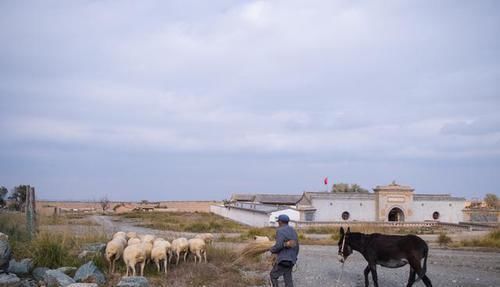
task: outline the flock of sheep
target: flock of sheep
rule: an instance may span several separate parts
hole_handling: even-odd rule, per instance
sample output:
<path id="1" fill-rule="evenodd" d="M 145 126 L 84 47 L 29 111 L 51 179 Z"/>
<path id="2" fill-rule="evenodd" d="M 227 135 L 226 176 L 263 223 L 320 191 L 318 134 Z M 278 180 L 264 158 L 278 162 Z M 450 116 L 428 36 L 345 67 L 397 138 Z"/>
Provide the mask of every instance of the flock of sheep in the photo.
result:
<path id="1" fill-rule="evenodd" d="M 198 234 L 193 239 L 180 238 L 174 239 L 171 243 L 165 239 L 148 234 L 146 235 L 140 235 L 135 232 L 130 232 L 126 233 L 121 231 L 114 234 L 111 241 L 107 242 L 105 253 L 106 260 L 109 262 L 109 268 L 111 273 L 115 272 L 116 262 L 122 257 L 126 267 L 126 276 L 129 276 L 129 270 L 132 270 L 132 275 L 136 276 L 136 267 L 140 265 L 140 275 L 144 276 L 144 268 L 147 263 L 151 262 L 155 263 L 160 273 L 162 264 L 164 272 L 167 273 L 167 264 L 172 262 L 174 255 L 176 258 L 176 266 L 183 255 L 185 262 L 189 253 L 193 254 L 195 263 L 204 261 L 207 262 L 207 245 L 212 243 L 214 239 L 213 235 L 209 233 Z"/>

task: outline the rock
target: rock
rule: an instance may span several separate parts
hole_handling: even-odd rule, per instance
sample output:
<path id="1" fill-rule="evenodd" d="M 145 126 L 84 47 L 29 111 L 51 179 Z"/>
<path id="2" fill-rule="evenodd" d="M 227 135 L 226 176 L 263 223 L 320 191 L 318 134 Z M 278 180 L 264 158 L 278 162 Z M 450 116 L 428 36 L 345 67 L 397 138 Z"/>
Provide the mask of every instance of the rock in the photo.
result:
<path id="1" fill-rule="evenodd" d="M 65 287 L 73 283 L 75 283 L 75 280 L 62 272 L 58 270 L 47 270 L 46 273 L 47 283 L 47 287 Z"/>
<path id="2" fill-rule="evenodd" d="M 72 276 L 76 273 L 74 272 L 78 269 L 75 267 L 62 267 L 55 269 L 58 270 L 66 274 L 67 275 Z"/>
<path id="3" fill-rule="evenodd" d="M 133 276 L 129 277 L 123 277 L 118 284 L 117 287 L 149 287 L 149 284 L 146 278 L 141 276 Z"/>
<path id="4" fill-rule="evenodd" d="M 85 264 L 81 266 L 78 269 L 75 274 L 74 278 L 76 282 L 92 283 L 96 283 L 99 285 L 103 285 L 106 283 L 106 279 L 104 275 L 91 260 Z"/>
<path id="5" fill-rule="evenodd" d="M 50 270 L 49 268 L 45 267 L 37 267 L 33 269 L 32 274 L 33 278 L 38 281 L 47 281 L 46 274 L 47 271 Z"/>
<path id="6" fill-rule="evenodd" d="M 10 273 L 14 273 L 17 275 L 26 275 L 30 273 L 32 271 L 33 267 L 33 260 L 29 258 L 25 258 L 18 262 L 15 259 L 11 259 L 9 265 L 8 272 Z"/>
<path id="7" fill-rule="evenodd" d="M 95 254 L 96 253 L 94 253 L 87 251 L 81 251 L 83 252 L 79 253 L 78 257 L 79 259 L 83 259 L 87 257 L 88 256 Z"/>
<path id="8" fill-rule="evenodd" d="M 105 250 L 106 246 L 106 244 L 104 243 L 96 243 L 94 244 L 88 244 L 84 245 L 81 252 L 79 253 L 78 258 L 82 259 L 87 257 L 94 256 L 97 254 L 103 254 Z"/>
<path id="9" fill-rule="evenodd" d="M 9 267 L 9 263 L 11 259 L 12 253 L 10 245 L 8 241 L 8 236 L 2 233 L 0 233 L 0 244 L 0 273 L 2 273 L 7 272 L 7 271 Z"/>
<path id="10" fill-rule="evenodd" d="M 35 280 L 31 279 L 25 279 L 21 280 L 21 281 L 19 285 L 19 287 L 38 287 L 38 285 Z"/>
<path id="11" fill-rule="evenodd" d="M 97 253 L 102 253 L 105 251 L 106 245 L 105 243 L 97 243 L 93 244 L 87 244 L 83 246 L 82 250 L 85 251 Z"/>
<path id="12" fill-rule="evenodd" d="M 68 287 L 97 287 L 99 286 L 95 283 L 75 283 L 68 285 Z"/>
<path id="13" fill-rule="evenodd" d="M 0 274 L 0 287 L 18 287 L 20 283 L 21 280 L 14 274 L 9 274 L 4 273 Z"/>

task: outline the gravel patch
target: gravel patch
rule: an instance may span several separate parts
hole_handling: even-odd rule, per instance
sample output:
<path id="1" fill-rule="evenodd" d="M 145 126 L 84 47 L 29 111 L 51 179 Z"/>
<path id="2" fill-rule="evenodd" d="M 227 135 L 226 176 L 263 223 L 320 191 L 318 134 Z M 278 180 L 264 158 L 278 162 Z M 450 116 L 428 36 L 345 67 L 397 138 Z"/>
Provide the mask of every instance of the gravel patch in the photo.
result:
<path id="1" fill-rule="evenodd" d="M 427 274 L 434 286 L 447 287 L 456 287 L 461 286 L 473 287 L 500 286 L 500 253 L 488 252 L 477 252 L 450 250 L 431 249 L 428 260 Z M 301 246 L 297 270 L 293 273 L 296 286 L 323 286 L 364 287 L 364 280 L 363 271 L 367 264 L 364 258 L 356 252 L 350 256 L 345 264 L 341 282 L 336 286 L 336 281 L 339 276 L 342 264 L 337 259 L 337 246 Z M 409 265 L 396 269 L 391 269 L 377 266 L 378 281 L 380 286 L 388 287 L 405 286 L 409 275 Z M 414 286 L 425 286 L 421 281 L 414 284 Z M 373 286 L 370 273 L 370 286 Z"/>

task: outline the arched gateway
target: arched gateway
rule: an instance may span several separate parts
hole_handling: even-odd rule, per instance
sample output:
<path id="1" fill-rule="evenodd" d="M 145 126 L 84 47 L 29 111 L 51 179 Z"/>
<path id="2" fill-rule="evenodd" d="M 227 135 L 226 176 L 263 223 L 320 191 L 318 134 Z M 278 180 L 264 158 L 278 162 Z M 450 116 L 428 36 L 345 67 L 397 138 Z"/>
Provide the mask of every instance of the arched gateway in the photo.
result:
<path id="1" fill-rule="evenodd" d="M 404 221 L 404 213 L 400 208 L 396 207 L 395 207 L 391 209 L 388 215 L 388 221 L 393 221 L 391 222 L 398 221 Z"/>

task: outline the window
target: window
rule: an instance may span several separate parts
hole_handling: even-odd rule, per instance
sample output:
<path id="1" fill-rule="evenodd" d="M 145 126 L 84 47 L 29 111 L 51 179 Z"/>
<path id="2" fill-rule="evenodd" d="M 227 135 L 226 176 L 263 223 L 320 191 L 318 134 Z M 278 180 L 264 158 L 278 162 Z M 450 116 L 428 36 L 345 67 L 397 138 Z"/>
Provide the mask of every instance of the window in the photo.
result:
<path id="1" fill-rule="evenodd" d="M 305 215 L 305 221 L 314 221 L 314 212 L 305 212 L 304 217 Z"/>
<path id="2" fill-rule="evenodd" d="M 347 220 L 351 217 L 350 216 L 349 212 L 345 211 L 344 211 L 341 216 L 343 220 Z"/>
<path id="3" fill-rule="evenodd" d="M 440 213 L 436 211 L 434 213 L 433 211 L 432 218 L 435 220 L 439 219 L 440 215 Z"/>

